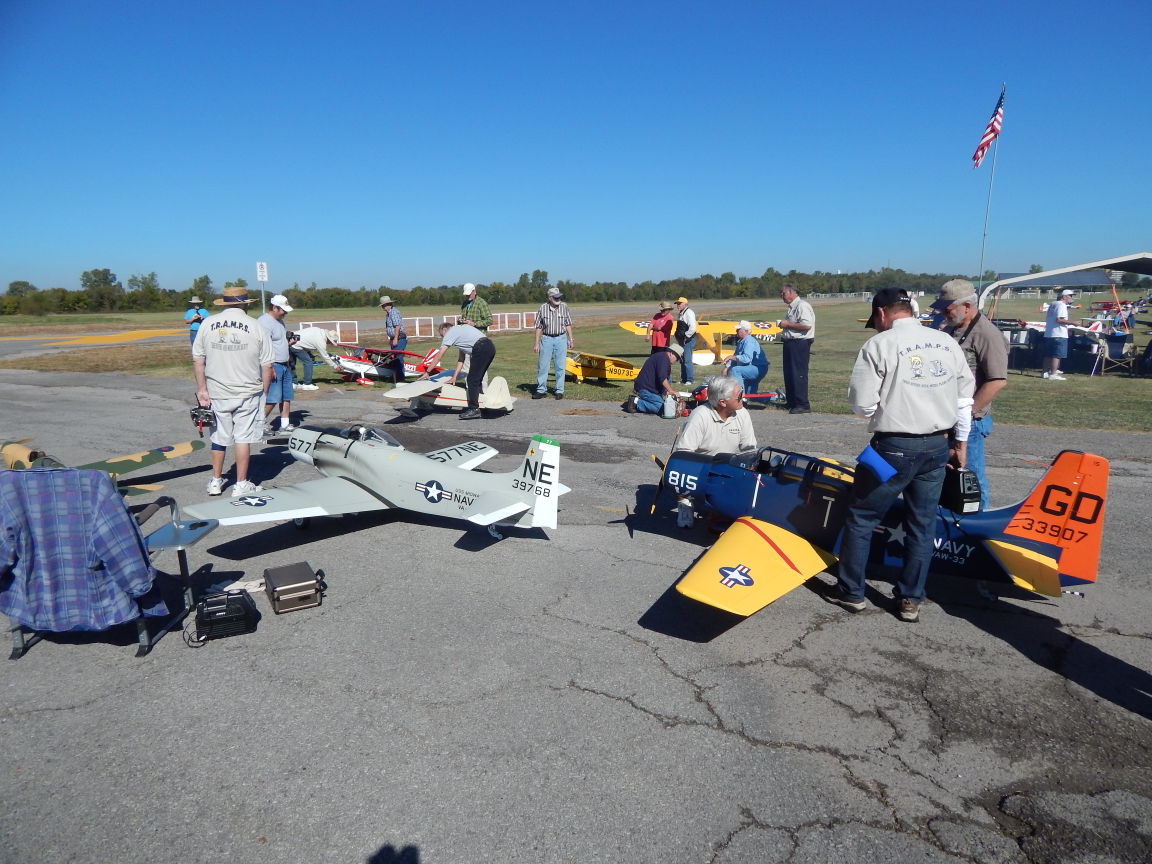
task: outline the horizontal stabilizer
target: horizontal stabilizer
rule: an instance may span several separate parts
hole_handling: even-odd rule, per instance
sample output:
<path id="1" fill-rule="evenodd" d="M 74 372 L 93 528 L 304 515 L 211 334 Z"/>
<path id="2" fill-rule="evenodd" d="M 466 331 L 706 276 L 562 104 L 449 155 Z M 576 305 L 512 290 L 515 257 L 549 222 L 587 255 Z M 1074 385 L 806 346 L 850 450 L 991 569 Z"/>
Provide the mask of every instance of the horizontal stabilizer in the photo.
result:
<path id="1" fill-rule="evenodd" d="M 226 497 L 184 507 L 184 514 L 195 519 L 217 519 L 222 526 L 338 515 L 388 509 L 389 505 L 353 482 L 341 477 L 331 476 L 284 487 L 267 489 L 234 498 Z"/>
<path id="2" fill-rule="evenodd" d="M 499 451 L 481 442 L 475 441 L 470 441 L 459 445 L 448 446 L 424 454 L 428 459 L 465 470 L 472 470 L 498 454 Z"/>
<path id="3" fill-rule="evenodd" d="M 985 540 L 987 546 L 1008 574 L 1013 584 L 1030 591 L 1056 597 L 1060 596 L 1061 592 L 1058 564 L 1056 560 L 1042 553 L 1007 542 L 995 540 Z"/>
<path id="4" fill-rule="evenodd" d="M 746 517 L 733 523 L 698 562 L 677 582 L 676 591 L 692 599 L 740 616 L 749 616 L 800 585 L 812 576 L 825 570 L 837 558 L 818 549 L 805 539 L 777 525 Z"/>
<path id="5" fill-rule="evenodd" d="M 498 492 L 483 494 L 463 517 L 476 524 L 485 526 L 508 520 L 531 509 L 528 501 L 518 499 L 512 495 Z"/>

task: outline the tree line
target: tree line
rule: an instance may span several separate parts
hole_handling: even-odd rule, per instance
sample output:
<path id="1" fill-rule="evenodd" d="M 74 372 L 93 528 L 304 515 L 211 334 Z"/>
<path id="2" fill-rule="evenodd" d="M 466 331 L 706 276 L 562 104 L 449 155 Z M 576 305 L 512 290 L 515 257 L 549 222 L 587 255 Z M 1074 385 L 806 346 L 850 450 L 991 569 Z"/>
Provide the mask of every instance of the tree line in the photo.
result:
<path id="1" fill-rule="evenodd" d="M 730 272 L 637 283 L 556 281 L 569 303 L 628 302 L 659 301 L 684 296 L 690 299 L 774 299 L 783 283 L 794 283 L 802 295 L 872 293 L 885 286 L 932 294 L 954 274 L 909 273 L 892 267 L 853 273 L 801 272 L 793 270 L 784 274 L 770 267 L 759 276 L 736 276 Z M 86 271 L 80 276 L 80 290 L 57 288 L 40 289 L 26 281 L 10 281 L 6 294 L 0 296 L 0 315 L 31 315 L 184 310 L 191 296 L 201 296 L 209 305 L 224 287 L 249 286 L 243 278 L 224 282 L 218 290 L 208 275 L 197 277 L 189 287 L 178 290 L 161 288 L 156 273 L 129 276 L 125 285 L 107 268 Z M 382 284 L 375 288 L 318 287 L 314 282 L 305 289 L 297 283 L 283 292 L 291 305 L 303 308 L 374 308 L 381 294 L 389 294 L 401 306 L 456 306 L 460 301 L 461 285 L 394 289 Z M 529 304 L 542 302 L 551 283 L 547 271 L 539 270 L 521 274 L 515 283 L 496 282 L 478 285 L 479 293 L 491 304 Z M 1152 290 L 1152 279 L 1126 273 L 1121 283 L 1126 290 Z M 982 277 L 987 282 L 996 278 L 996 273 L 988 270 Z"/>

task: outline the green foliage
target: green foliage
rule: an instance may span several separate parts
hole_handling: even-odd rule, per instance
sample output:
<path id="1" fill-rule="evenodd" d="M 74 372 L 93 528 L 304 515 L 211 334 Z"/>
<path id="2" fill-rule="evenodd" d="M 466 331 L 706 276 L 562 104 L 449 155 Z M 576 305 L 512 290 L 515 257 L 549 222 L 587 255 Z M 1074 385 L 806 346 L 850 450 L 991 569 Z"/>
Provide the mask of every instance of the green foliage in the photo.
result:
<path id="1" fill-rule="evenodd" d="M 27 281 L 19 280 L 9 283 L 7 296 L 13 298 L 21 298 L 37 292 L 38 288 Z"/>

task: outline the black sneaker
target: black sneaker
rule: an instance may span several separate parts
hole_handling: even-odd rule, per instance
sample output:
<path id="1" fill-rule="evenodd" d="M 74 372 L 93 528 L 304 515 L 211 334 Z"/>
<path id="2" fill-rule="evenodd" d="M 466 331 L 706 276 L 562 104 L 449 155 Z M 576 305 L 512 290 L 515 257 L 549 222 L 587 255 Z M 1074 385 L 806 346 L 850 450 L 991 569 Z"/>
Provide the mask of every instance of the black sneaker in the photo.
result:
<path id="1" fill-rule="evenodd" d="M 920 604 L 906 598 L 899 598 L 897 605 L 897 614 L 900 620 L 909 623 L 915 623 L 919 621 Z"/>
<path id="2" fill-rule="evenodd" d="M 554 394 L 555 401 L 556 400 L 561 400 L 564 398 L 564 394 L 559 392 L 558 392 Z"/>
<path id="3" fill-rule="evenodd" d="M 478 419 L 482 416 L 479 408 L 467 408 L 459 414 L 459 419 L 464 420 Z"/>
<path id="4" fill-rule="evenodd" d="M 846 598 L 837 585 L 824 587 L 826 588 L 820 593 L 824 600 L 853 613 L 857 613 L 866 609 L 867 605 L 865 601 L 861 600 L 851 600 Z"/>
<path id="5" fill-rule="evenodd" d="M 531 399 L 536 400 L 546 398 L 546 392 L 533 392 Z"/>

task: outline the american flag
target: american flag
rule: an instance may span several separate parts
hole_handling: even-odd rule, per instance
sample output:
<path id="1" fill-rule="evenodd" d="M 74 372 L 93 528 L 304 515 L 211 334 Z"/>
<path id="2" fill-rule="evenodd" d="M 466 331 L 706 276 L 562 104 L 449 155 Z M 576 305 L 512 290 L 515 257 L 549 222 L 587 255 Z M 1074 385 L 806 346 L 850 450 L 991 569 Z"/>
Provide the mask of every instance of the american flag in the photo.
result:
<path id="1" fill-rule="evenodd" d="M 977 148 L 972 157 L 974 169 L 980 166 L 994 140 L 999 136 L 1002 126 L 1004 109 L 1005 89 L 1002 89 L 999 99 L 984 131 Z"/>

